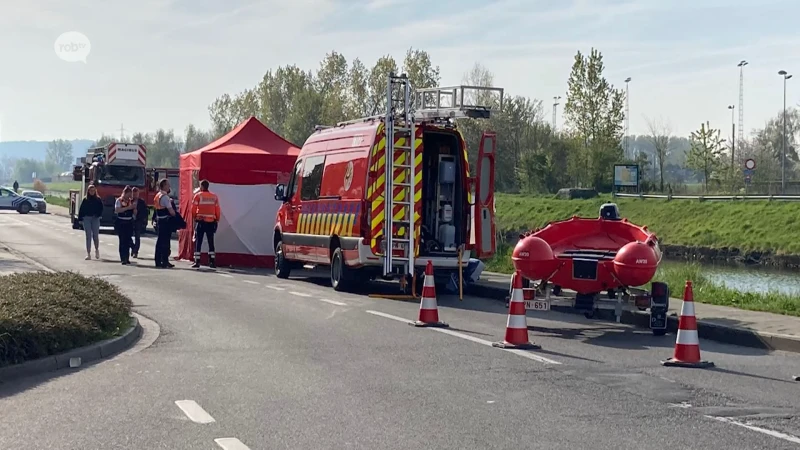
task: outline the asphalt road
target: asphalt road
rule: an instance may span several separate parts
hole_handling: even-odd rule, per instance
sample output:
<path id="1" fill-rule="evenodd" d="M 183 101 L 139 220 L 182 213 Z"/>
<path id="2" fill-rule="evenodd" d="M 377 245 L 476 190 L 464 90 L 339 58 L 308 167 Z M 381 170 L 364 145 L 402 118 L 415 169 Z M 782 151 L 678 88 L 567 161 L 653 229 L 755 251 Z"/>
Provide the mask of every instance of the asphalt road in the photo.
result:
<path id="1" fill-rule="evenodd" d="M 544 347 L 540 352 L 508 352 L 487 345 L 503 337 L 507 311 L 502 304 L 488 299 L 439 297 L 440 317 L 452 325 L 447 332 L 412 327 L 403 322 L 416 319 L 418 304 L 370 298 L 363 294 L 337 294 L 321 280 L 279 280 L 265 273 L 227 270 L 194 272 L 182 261 L 174 270 L 151 270 L 153 239 L 147 236 L 139 265 L 124 267 L 116 260 L 116 236 L 102 235 L 103 261 L 83 261 L 83 234 L 71 230 L 67 219 L 50 215 L 0 213 L 0 242 L 53 269 L 73 270 L 110 279 L 135 301 L 135 311 L 146 317 L 144 338 L 134 349 L 109 360 L 70 371 L 0 385 L 0 449 L 447 449 L 800 449 L 800 384 L 790 379 L 800 372 L 799 357 L 702 341 L 703 358 L 716 362 L 717 370 L 698 370 L 661 367 L 659 361 L 671 356 L 674 336 L 658 337 L 628 327 L 554 312 L 528 315 L 532 340 Z M 364 291 L 387 290 L 381 284 L 370 284 Z"/>

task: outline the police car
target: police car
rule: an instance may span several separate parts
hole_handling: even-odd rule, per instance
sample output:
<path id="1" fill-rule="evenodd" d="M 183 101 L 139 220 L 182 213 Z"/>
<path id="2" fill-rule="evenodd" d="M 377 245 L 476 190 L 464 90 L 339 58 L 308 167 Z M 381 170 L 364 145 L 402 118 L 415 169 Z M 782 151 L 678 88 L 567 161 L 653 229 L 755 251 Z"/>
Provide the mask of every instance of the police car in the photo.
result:
<path id="1" fill-rule="evenodd" d="M 38 211 L 38 202 L 34 199 L 17 194 L 11 188 L 5 187 L 0 187 L 0 210 L 14 210 L 22 214 L 26 214 L 32 211 Z"/>

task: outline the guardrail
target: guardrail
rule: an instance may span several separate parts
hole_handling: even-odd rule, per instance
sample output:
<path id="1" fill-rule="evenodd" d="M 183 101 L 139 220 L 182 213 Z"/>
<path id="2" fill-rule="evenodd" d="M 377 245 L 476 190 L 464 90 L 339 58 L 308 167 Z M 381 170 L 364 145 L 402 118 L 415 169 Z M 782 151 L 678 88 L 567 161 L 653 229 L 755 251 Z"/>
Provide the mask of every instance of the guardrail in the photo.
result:
<path id="1" fill-rule="evenodd" d="M 800 195 L 674 195 L 652 194 L 639 194 L 615 193 L 611 196 L 622 198 L 653 199 L 678 200 L 716 201 L 800 201 Z"/>

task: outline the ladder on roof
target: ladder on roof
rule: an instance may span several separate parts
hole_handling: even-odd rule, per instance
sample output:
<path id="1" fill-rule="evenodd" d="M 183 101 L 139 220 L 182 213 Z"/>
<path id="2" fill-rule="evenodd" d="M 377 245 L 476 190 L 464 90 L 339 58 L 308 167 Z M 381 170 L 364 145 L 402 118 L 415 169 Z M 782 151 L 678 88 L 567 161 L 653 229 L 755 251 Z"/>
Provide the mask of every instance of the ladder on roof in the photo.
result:
<path id="1" fill-rule="evenodd" d="M 401 262 L 406 271 L 400 275 L 413 275 L 415 264 L 415 193 L 415 141 L 416 135 L 414 113 L 411 106 L 413 91 L 410 81 L 405 74 L 397 76 L 390 72 L 387 81 L 387 112 L 384 119 L 386 141 L 385 150 L 385 172 L 384 240 L 386 244 L 383 263 L 384 278 L 394 272 L 395 262 Z M 395 164 L 395 156 L 399 153 L 404 154 L 403 164 Z M 394 250 L 400 250 L 404 256 L 394 256 Z M 395 217 L 395 206 L 399 207 L 400 213 Z"/>

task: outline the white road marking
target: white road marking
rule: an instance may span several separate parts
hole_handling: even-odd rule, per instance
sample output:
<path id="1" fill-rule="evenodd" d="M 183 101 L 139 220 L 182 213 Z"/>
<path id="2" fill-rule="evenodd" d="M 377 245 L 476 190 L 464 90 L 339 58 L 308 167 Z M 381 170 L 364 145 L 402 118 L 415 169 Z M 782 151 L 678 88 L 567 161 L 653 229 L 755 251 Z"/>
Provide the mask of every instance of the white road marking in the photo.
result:
<path id="1" fill-rule="evenodd" d="M 228 274 L 222 273 L 218 273 L 216 274 L 222 277 L 231 278 L 233 278 L 233 276 Z"/>
<path id="2" fill-rule="evenodd" d="M 444 328 L 427 328 L 427 329 L 457 337 L 476 343 L 487 346 L 492 347 L 492 342 Z M 508 349 L 503 349 L 506 351 L 528 359 L 547 364 L 559 365 L 562 363 L 524 350 Z M 376 311 L 370 310 L 366 310 L 367 313 L 394 320 L 401 322 L 410 323 L 411 321 L 407 319 Z"/>
<path id="3" fill-rule="evenodd" d="M 279 291 L 285 291 L 285 288 L 280 287 L 276 286 L 266 285 L 267 288 Z"/>
<path id="4" fill-rule="evenodd" d="M 250 450 L 249 447 L 236 438 L 219 438 L 215 439 L 215 443 L 225 450 Z"/>
<path id="5" fill-rule="evenodd" d="M 754 431 L 780 439 L 797 444 L 800 444 L 800 438 L 795 436 L 759 427 L 740 422 L 729 418 L 712 416 L 706 415 L 705 417 L 718 421 L 735 425 Z"/>
<path id="6" fill-rule="evenodd" d="M 293 295 L 299 296 L 302 297 L 311 297 L 311 295 L 309 294 L 293 291 L 288 292 Z"/>
<path id="7" fill-rule="evenodd" d="M 317 300 L 319 300 L 319 301 L 335 305 L 340 306 L 347 306 L 347 304 L 343 302 L 336 301 L 323 298 Z"/>
<path id="8" fill-rule="evenodd" d="M 185 413 L 188 418 L 194 422 L 202 424 L 212 423 L 216 420 L 208 414 L 199 404 L 192 400 L 179 400 L 174 403 Z"/>
<path id="9" fill-rule="evenodd" d="M 248 280 L 242 280 L 243 283 L 251 284 L 256 285 L 260 284 L 259 283 L 254 281 Z"/>

